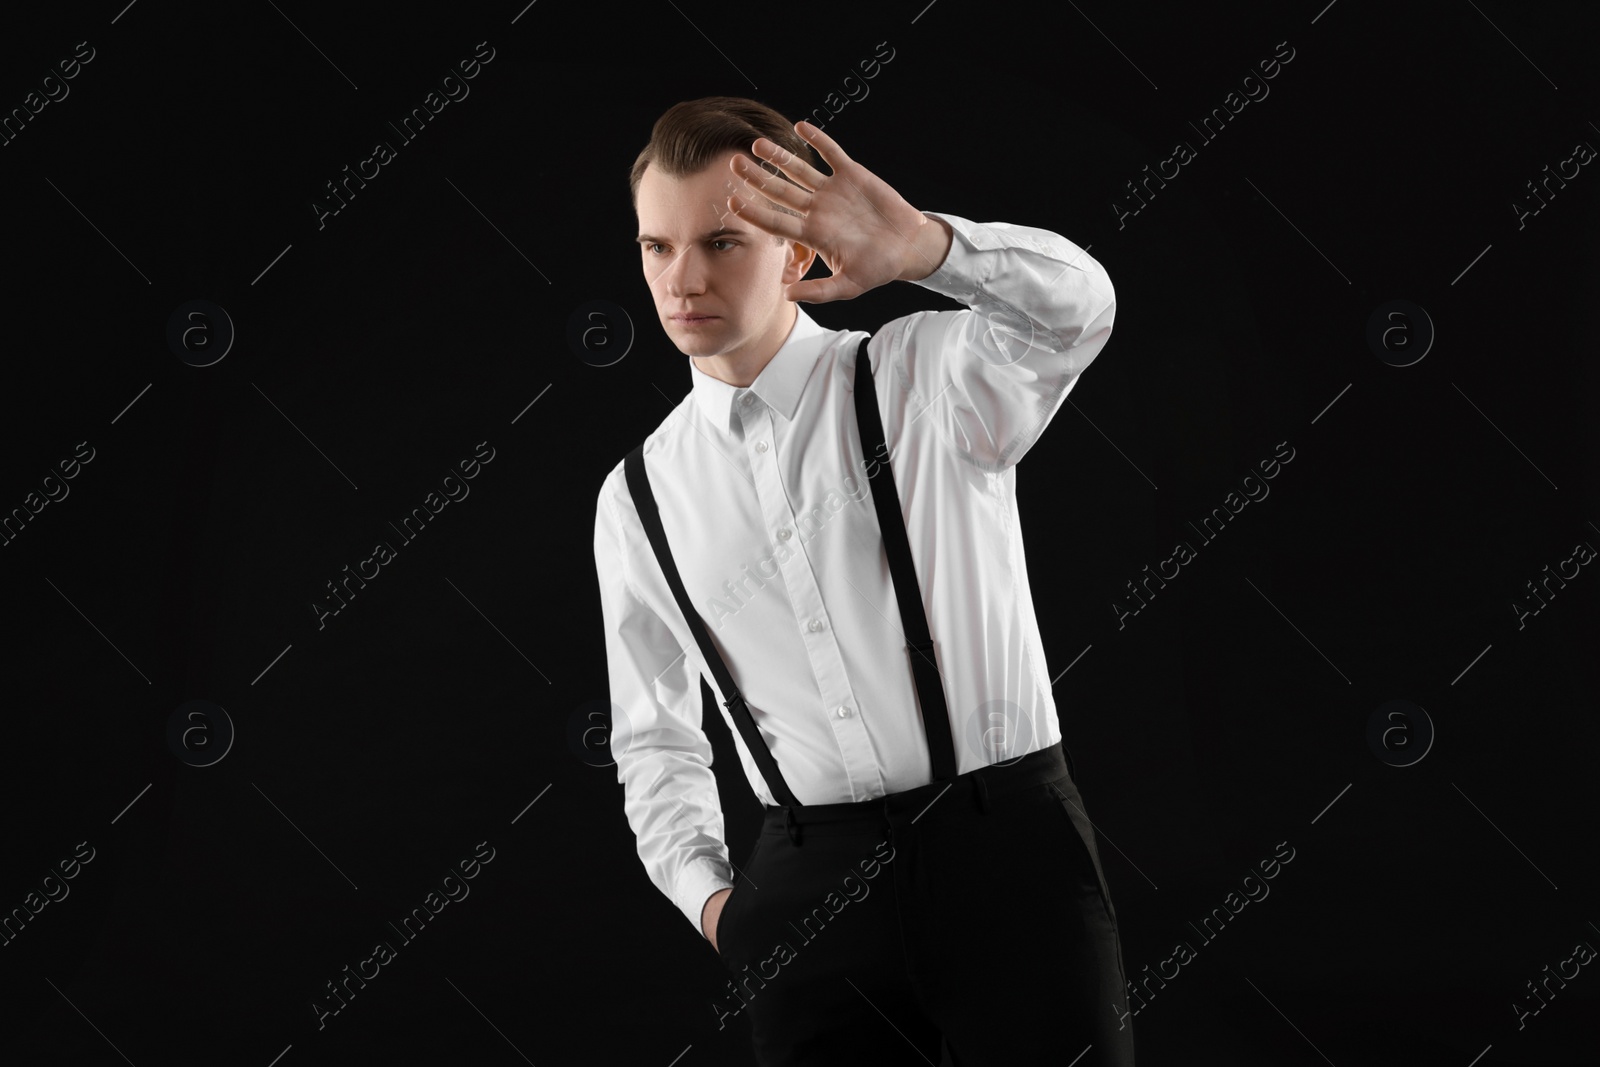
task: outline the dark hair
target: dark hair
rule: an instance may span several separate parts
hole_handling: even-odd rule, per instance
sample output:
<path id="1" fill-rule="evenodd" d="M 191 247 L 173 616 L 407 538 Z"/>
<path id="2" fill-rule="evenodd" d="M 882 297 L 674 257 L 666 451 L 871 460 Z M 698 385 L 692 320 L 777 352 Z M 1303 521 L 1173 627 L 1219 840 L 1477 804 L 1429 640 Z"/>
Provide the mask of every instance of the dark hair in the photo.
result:
<path id="1" fill-rule="evenodd" d="M 757 101 L 743 97 L 713 96 L 676 103 L 660 116 L 652 128 L 650 140 L 635 159 L 629 175 L 630 191 L 636 208 L 639 185 L 647 166 L 655 166 L 662 174 L 682 179 L 701 171 L 727 150 L 738 150 L 771 174 L 797 185 L 772 164 L 755 156 L 749 148 L 754 140 L 763 136 L 821 171 L 821 161 L 815 150 L 794 131 L 793 126 L 781 113 Z M 799 215 L 785 206 L 771 204 L 776 210 Z M 774 235 L 777 244 L 784 239 Z"/>

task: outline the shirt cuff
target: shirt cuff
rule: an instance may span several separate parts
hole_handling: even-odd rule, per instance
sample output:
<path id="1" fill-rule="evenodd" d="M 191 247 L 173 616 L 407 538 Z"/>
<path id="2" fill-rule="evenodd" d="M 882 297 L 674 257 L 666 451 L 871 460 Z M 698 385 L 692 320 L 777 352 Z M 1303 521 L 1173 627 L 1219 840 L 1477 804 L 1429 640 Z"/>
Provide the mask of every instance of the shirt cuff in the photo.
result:
<path id="1" fill-rule="evenodd" d="M 712 894 L 724 888 L 731 888 L 733 884 L 727 870 L 727 865 L 709 857 L 692 861 L 683 871 L 675 888 L 677 905 L 689 920 L 696 931 L 705 937 L 701 921 L 705 903 Z"/>
<path id="2" fill-rule="evenodd" d="M 978 280 L 975 276 L 979 266 L 974 254 L 977 249 L 985 246 L 974 240 L 974 234 L 979 225 L 964 218 L 945 213 L 922 211 L 925 216 L 944 220 L 951 227 L 952 235 L 950 247 L 943 262 L 930 274 L 915 283 L 970 307 L 976 295 Z M 987 247 L 993 247 L 992 241 Z"/>

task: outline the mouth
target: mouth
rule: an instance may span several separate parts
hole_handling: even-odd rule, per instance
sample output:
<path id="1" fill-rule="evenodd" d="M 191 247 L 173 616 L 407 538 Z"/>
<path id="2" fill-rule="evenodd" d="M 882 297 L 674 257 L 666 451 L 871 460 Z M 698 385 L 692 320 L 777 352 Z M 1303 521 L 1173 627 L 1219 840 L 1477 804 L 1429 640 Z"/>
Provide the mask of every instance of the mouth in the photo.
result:
<path id="1" fill-rule="evenodd" d="M 672 315 L 670 321 L 684 325 L 692 325 L 704 323 L 717 319 L 717 316 L 702 315 Z"/>

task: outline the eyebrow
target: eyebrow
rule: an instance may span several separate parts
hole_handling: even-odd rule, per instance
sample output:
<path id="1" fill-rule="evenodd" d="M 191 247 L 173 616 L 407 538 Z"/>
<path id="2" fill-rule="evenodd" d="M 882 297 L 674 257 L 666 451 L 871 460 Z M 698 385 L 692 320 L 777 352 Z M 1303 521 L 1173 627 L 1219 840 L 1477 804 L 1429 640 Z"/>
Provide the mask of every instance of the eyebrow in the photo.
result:
<path id="1" fill-rule="evenodd" d="M 699 239 L 703 241 L 717 238 L 724 235 L 733 235 L 742 236 L 748 234 L 746 230 L 723 227 L 703 234 Z M 667 239 L 647 234 L 640 234 L 636 239 L 636 243 L 669 243 Z"/>

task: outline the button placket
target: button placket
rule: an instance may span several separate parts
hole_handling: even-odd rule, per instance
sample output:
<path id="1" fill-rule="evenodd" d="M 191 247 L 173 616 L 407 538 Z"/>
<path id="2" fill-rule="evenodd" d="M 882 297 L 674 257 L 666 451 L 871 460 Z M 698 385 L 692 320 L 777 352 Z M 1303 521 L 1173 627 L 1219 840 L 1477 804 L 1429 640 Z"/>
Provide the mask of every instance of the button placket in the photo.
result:
<path id="1" fill-rule="evenodd" d="M 815 570 L 796 512 L 797 494 L 784 480 L 798 457 L 777 454 L 777 418 L 770 406 L 749 402 L 747 393 L 736 407 L 746 438 L 751 470 L 762 516 L 775 541 L 790 545 L 780 566 L 782 578 L 818 687 L 822 711 L 838 743 L 852 797 L 859 799 L 881 781 L 865 722 L 855 709 L 855 697 L 843 667 L 843 656 L 834 627 L 825 622 L 828 617 Z"/>

